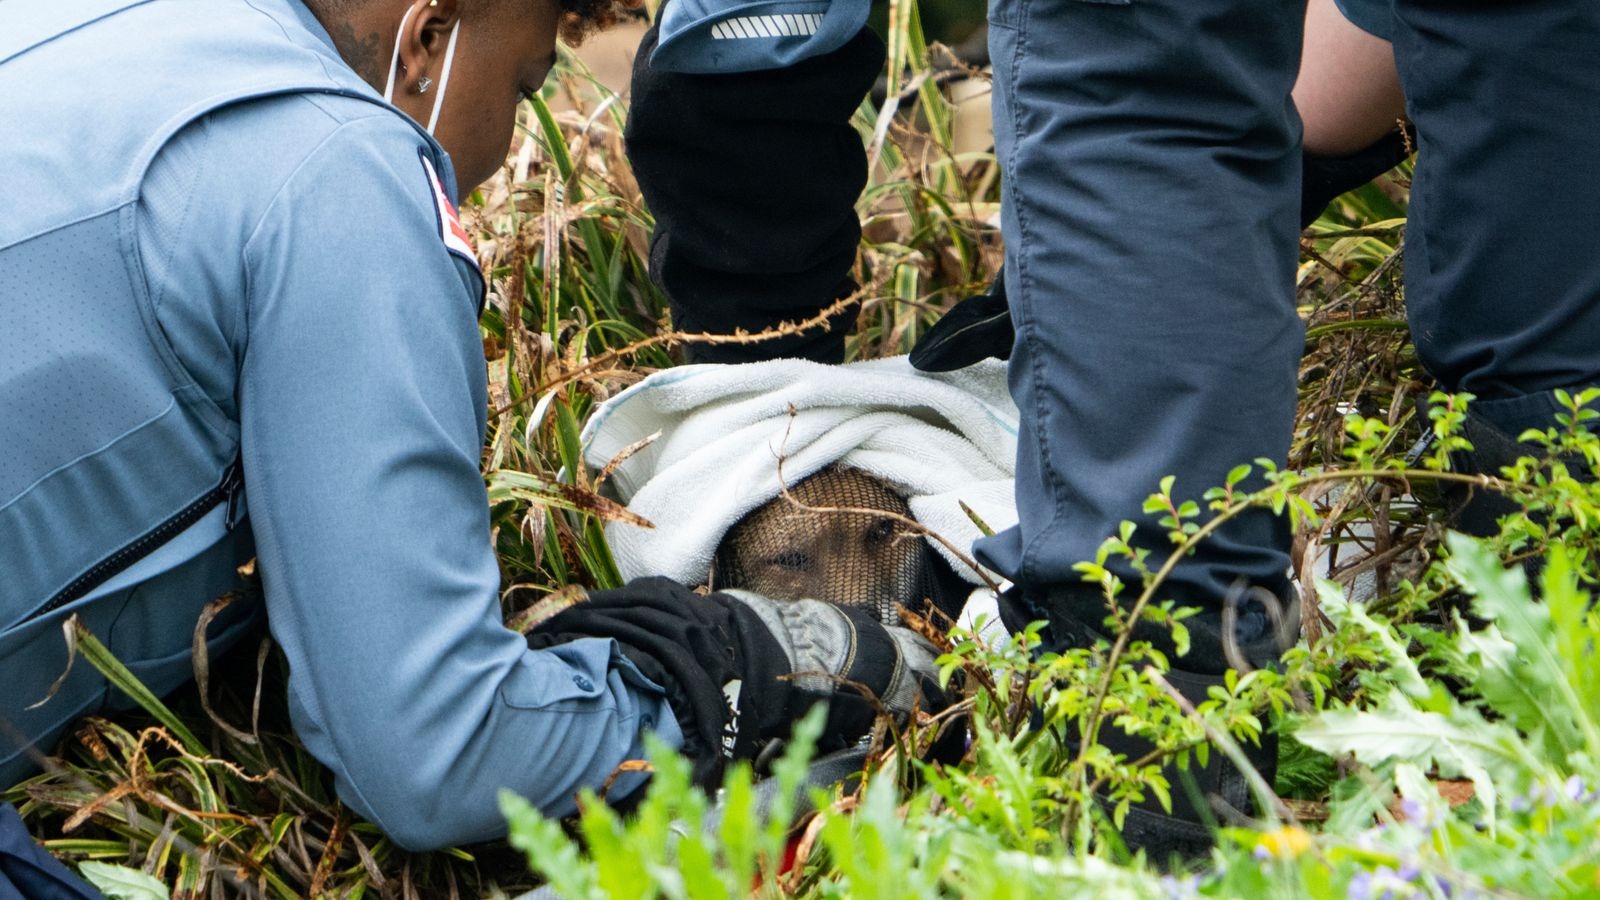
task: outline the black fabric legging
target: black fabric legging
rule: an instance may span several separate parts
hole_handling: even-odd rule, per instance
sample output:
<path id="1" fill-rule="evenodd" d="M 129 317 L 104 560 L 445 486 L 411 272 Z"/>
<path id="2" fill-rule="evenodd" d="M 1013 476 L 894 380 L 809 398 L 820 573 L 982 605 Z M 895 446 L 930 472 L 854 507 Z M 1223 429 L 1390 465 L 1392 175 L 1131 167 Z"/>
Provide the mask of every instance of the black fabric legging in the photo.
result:
<path id="1" fill-rule="evenodd" d="M 856 287 L 849 277 L 861 232 L 854 205 L 867 180 L 862 139 L 849 122 L 882 67 L 885 47 L 877 36 L 867 29 L 836 51 L 784 69 L 724 75 L 693 75 L 658 71 L 648 64 L 658 33 L 650 29 L 635 61 L 626 147 L 642 192 L 656 220 L 651 249 L 651 275 L 669 297 L 676 329 L 687 332 L 761 331 L 779 322 L 808 319 Z M 851 307 L 823 328 L 758 344 L 691 345 L 689 355 L 695 362 L 741 362 L 785 356 L 835 363 L 843 359 L 845 335 L 853 328 L 857 312 Z"/>

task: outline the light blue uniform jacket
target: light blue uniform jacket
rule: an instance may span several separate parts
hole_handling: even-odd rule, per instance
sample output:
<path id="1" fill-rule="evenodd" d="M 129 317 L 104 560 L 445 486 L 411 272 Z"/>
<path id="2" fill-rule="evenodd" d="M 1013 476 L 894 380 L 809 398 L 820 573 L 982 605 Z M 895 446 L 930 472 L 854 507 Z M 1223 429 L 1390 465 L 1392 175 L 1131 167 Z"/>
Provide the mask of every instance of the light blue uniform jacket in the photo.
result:
<path id="1" fill-rule="evenodd" d="M 640 755 L 642 731 L 681 740 L 663 693 L 601 639 L 534 653 L 499 620 L 499 580 L 478 464 L 486 419 L 486 375 L 477 323 L 482 284 L 474 262 L 447 250 L 430 164 L 448 197 L 457 193 L 448 159 L 427 134 L 383 101 L 341 62 L 324 30 L 296 0 L 9 0 L 0 4 L 0 422 L 0 783 L 9 784 L 34 768 L 17 737 L 46 748 L 73 719 L 119 700 L 83 661 L 48 702 L 31 709 L 67 665 L 61 623 L 74 613 L 157 691 L 168 691 L 190 677 L 190 641 L 201 607 L 236 586 L 235 565 L 257 555 L 269 628 L 290 662 L 290 708 L 303 743 L 333 771 L 341 798 L 408 848 L 432 848 L 502 834 L 495 795 L 504 786 L 562 814 L 580 787 L 599 785 L 620 761 Z M 236 602 L 208 630 L 214 650 L 248 634 L 254 611 Z"/>

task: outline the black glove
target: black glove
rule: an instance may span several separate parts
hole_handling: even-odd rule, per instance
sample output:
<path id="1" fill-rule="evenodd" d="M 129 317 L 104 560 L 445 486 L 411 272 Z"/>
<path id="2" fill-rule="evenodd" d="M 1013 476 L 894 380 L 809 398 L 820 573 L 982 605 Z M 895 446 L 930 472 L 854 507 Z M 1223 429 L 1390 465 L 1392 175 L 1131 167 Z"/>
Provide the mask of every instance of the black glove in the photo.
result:
<path id="1" fill-rule="evenodd" d="M 986 358 L 1009 359 L 1014 341 L 1014 330 L 1010 317 L 1002 267 L 986 293 L 967 298 L 949 309 L 916 343 L 908 357 L 913 368 L 929 372 L 946 372 L 966 367 Z"/>
<path id="2" fill-rule="evenodd" d="M 1413 133 L 1396 129 L 1366 148 L 1344 157 L 1303 156 L 1301 229 L 1309 227 L 1336 198 L 1349 191 L 1359 188 L 1403 162 L 1409 156 Z"/>
<path id="3" fill-rule="evenodd" d="M 642 42 L 634 65 L 631 107 L 625 133 L 627 151 L 642 193 L 656 220 L 650 263 L 652 278 L 668 295 L 676 330 L 690 332 L 762 331 L 780 322 L 807 319 L 856 289 L 849 276 L 861 236 L 854 205 L 867 179 L 865 151 L 850 120 L 883 65 L 884 45 L 867 29 L 836 51 L 778 70 L 719 75 L 661 72 L 648 64 L 659 34 L 653 27 Z M 853 327 L 858 311 L 853 307 L 821 329 L 752 344 L 690 345 L 689 356 L 695 362 L 744 362 L 790 356 L 825 362 L 842 362 L 845 336 Z"/>
<path id="4" fill-rule="evenodd" d="M 986 358 L 1009 359 L 1015 334 L 1010 320 L 1002 269 L 987 293 L 965 299 L 946 312 L 914 346 L 909 358 L 912 366 L 922 371 L 943 372 L 963 368 Z M 1409 155 L 1409 134 L 1396 130 L 1363 150 L 1346 157 L 1303 156 L 1301 228 L 1309 227 L 1336 197 L 1365 184 L 1400 164 Z"/>
<path id="5" fill-rule="evenodd" d="M 933 650 L 909 630 L 881 625 L 869 613 L 810 600 L 780 602 L 741 592 L 722 592 L 701 597 L 667 578 L 642 578 L 619 589 L 592 593 L 587 600 L 554 616 L 529 635 L 529 645 L 537 649 L 584 637 L 612 637 L 641 672 L 667 689 L 669 702 L 684 734 L 683 752 L 693 761 L 695 781 L 708 788 L 717 786 L 727 760 L 754 758 L 771 740 L 785 738 L 791 725 L 821 699 L 829 702 L 828 719 L 818 748 L 822 753 L 845 746 L 868 732 L 877 714 L 874 704 L 839 679 L 862 685 L 893 713 L 906 714 L 917 705 L 934 709 L 943 702 L 936 685 Z"/>

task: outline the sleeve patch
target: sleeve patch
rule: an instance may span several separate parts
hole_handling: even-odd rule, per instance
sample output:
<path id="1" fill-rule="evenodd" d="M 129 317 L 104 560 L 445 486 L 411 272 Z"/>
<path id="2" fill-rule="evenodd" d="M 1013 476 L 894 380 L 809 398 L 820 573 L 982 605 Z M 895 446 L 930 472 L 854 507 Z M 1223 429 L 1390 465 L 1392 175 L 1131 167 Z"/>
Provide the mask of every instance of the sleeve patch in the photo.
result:
<path id="1" fill-rule="evenodd" d="M 461 224 L 456 210 L 446 193 L 435 168 L 425 153 L 418 153 L 429 179 L 435 202 L 440 238 L 446 249 L 470 262 L 476 268 L 480 267 L 477 256 L 466 231 Z"/>

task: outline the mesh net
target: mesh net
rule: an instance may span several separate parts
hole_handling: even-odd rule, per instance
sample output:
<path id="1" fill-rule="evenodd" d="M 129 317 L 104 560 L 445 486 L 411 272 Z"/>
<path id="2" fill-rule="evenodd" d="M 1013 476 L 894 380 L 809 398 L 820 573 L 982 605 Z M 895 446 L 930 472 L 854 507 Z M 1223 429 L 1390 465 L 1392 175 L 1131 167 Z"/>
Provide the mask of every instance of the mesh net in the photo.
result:
<path id="1" fill-rule="evenodd" d="M 858 470 L 837 466 L 827 467 L 789 489 L 790 499 L 780 496 L 747 514 L 728 531 L 718 548 L 711 578 L 712 589 L 740 588 L 779 600 L 812 599 L 871 609 L 885 624 L 898 624 L 897 603 L 919 612 L 936 592 L 940 562 L 925 539 L 896 515 L 910 519 L 910 510 L 904 499 L 882 480 Z"/>

